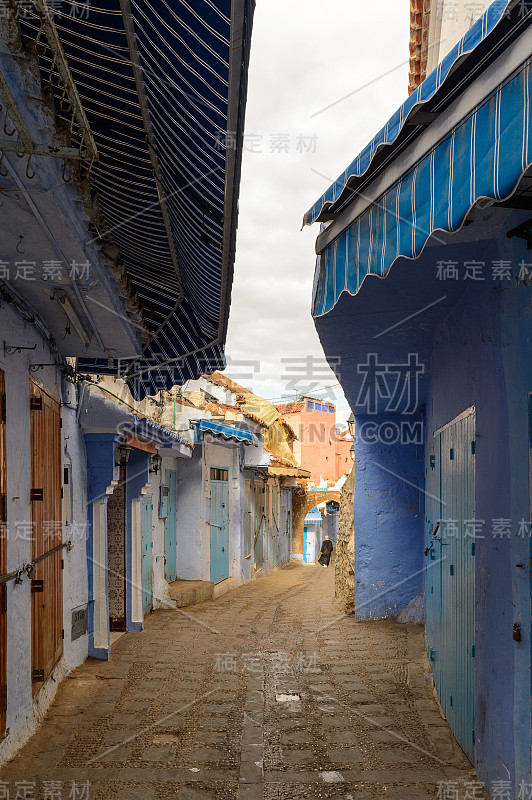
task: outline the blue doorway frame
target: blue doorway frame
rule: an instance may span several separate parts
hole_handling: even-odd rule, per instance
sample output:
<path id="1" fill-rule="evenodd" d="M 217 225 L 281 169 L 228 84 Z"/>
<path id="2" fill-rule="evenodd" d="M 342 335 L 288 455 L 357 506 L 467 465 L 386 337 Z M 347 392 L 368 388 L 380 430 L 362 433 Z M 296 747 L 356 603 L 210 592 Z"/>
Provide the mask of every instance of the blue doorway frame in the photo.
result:
<path id="1" fill-rule="evenodd" d="M 177 574 L 176 512 L 177 489 L 176 476 L 176 471 L 167 469 L 165 472 L 165 484 L 162 491 L 167 490 L 166 505 L 166 516 L 164 521 L 165 537 L 165 578 L 170 583 L 176 580 Z"/>
<path id="2" fill-rule="evenodd" d="M 145 614 L 152 608 L 153 602 L 153 582 L 152 578 L 153 562 L 152 513 L 153 509 L 152 496 L 141 496 L 141 553 L 142 562 L 141 566 L 142 586 L 142 596 L 143 614 Z"/>

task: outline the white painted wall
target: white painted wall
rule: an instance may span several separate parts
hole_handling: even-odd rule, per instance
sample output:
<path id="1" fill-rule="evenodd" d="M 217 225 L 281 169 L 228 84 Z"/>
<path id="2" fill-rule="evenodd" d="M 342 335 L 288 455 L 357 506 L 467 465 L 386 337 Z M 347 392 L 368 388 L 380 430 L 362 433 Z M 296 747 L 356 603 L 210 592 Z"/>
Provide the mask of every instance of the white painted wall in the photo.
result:
<path id="1" fill-rule="evenodd" d="M 26 576 L 20 586 L 11 581 L 7 585 L 7 670 L 8 692 L 7 727 L 10 733 L 0 745 L 0 762 L 9 757 L 35 729 L 36 724 L 51 702 L 62 677 L 85 660 L 88 649 L 88 635 L 71 642 L 71 614 L 78 606 L 86 604 L 88 596 L 86 546 L 86 479 L 84 466 L 86 462 L 84 443 L 76 419 L 76 387 L 65 383 L 63 395 L 59 371 L 54 367 L 48 367 L 35 374 L 37 378 L 63 402 L 62 413 L 63 424 L 62 435 L 63 465 L 72 465 L 72 519 L 64 532 L 64 540 L 73 539 L 73 552 L 63 551 L 65 566 L 63 575 L 64 653 L 54 672 L 55 682 L 50 679 L 41 689 L 35 703 L 32 699 L 31 664 L 31 583 Z M 5 372 L 6 385 L 7 513 L 8 521 L 7 572 L 20 568 L 31 560 L 31 542 L 18 525 L 31 520 L 30 501 L 30 455 L 29 364 L 52 362 L 54 358 L 47 344 L 34 325 L 26 322 L 5 303 L 0 308 L 0 366 Z M 4 354 L 3 341 L 13 345 L 36 346 L 35 350 L 9 355 Z"/>
<path id="2" fill-rule="evenodd" d="M 194 448 L 192 460 L 177 460 L 177 579 L 190 580 L 202 580 L 201 550 L 202 518 L 202 447 L 198 445 Z"/>
<path id="3" fill-rule="evenodd" d="M 427 73 L 428 75 L 466 33 L 469 29 L 491 4 L 492 0 L 453 0 L 432 0 L 429 34 L 429 47 Z"/>

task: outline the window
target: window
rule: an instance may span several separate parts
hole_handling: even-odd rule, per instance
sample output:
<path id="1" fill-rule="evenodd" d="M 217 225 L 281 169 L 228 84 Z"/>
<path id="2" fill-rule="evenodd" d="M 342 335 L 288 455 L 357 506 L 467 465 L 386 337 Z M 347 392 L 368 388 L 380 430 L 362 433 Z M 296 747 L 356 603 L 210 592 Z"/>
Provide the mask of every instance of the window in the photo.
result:
<path id="1" fill-rule="evenodd" d="M 315 403 L 315 408 L 316 410 L 320 410 L 321 412 L 322 408 L 322 405 L 319 403 Z"/>
<path id="2" fill-rule="evenodd" d="M 329 406 L 328 411 L 329 409 L 329 413 L 335 413 L 335 409 L 334 406 Z"/>
<path id="3" fill-rule="evenodd" d="M 228 481 L 228 470 L 219 468 L 210 468 L 210 480 L 219 481 Z"/>
<path id="4" fill-rule="evenodd" d="M 314 403 L 312 402 L 308 402 L 308 410 L 314 410 Z"/>

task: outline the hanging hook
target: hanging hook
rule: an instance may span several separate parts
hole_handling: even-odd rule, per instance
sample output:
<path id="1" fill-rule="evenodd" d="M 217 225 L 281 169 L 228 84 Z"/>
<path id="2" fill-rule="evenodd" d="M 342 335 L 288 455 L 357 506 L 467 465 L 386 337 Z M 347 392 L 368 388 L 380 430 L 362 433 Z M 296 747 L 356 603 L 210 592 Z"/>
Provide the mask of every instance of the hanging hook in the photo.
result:
<path id="1" fill-rule="evenodd" d="M 63 113 L 67 113 L 71 111 L 72 107 L 70 101 L 66 97 L 67 89 L 68 88 L 64 87 L 61 97 L 60 102 L 60 109 Z"/>
<path id="2" fill-rule="evenodd" d="M 66 175 L 68 164 L 67 160 L 65 159 L 63 166 L 62 175 L 62 179 L 63 179 L 65 183 L 70 183 L 72 180 L 72 174 L 69 174 L 67 178 Z"/>
<path id="3" fill-rule="evenodd" d="M 88 181 L 90 180 L 91 172 L 95 160 L 95 156 L 94 155 L 91 159 L 88 169 L 83 179 Z"/>
<path id="4" fill-rule="evenodd" d="M 26 177 L 31 180 L 35 177 L 36 173 L 33 169 L 33 174 L 30 174 L 30 169 L 32 157 L 31 153 L 28 158 L 26 169 Z"/>
<path id="5" fill-rule="evenodd" d="M 3 168 L 3 163 L 5 154 L 4 151 L 1 151 L 0 160 L 0 176 L 3 177 L 7 177 L 9 174 L 8 170 L 3 171 L 2 166 Z"/>
<path id="6" fill-rule="evenodd" d="M 7 129 L 8 115 L 6 112 L 6 116 L 5 116 L 3 129 L 5 134 L 10 137 L 13 136 L 16 131 L 16 127 L 13 127 L 13 129 L 10 133 Z"/>
<path id="7" fill-rule="evenodd" d="M 47 44 L 45 44 L 39 49 L 39 44 L 43 31 L 43 21 L 41 21 L 40 28 L 33 46 L 36 53 L 40 56 L 44 56 L 47 50 Z"/>
<path id="8" fill-rule="evenodd" d="M 60 82 L 60 76 L 58 76 L 58 79 L 54 84 L 53 75 L 56 64 L 56 56 L 54 55 L 49 73 L 49 83 L 53 86 L 58 86 Z"/>

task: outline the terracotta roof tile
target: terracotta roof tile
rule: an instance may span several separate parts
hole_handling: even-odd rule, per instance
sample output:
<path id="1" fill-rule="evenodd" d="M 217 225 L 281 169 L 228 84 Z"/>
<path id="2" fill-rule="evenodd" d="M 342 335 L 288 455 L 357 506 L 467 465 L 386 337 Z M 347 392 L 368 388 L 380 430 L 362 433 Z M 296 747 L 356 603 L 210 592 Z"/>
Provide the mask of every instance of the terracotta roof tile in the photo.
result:
<path id="1" fill-rule="evenodd" d="M 304 407 L 304 401 L 298 401 L 298 402 L 279 405 L 276 406 L 281 416 L 288 414 L 298 413 L 302 411 Z"/>

